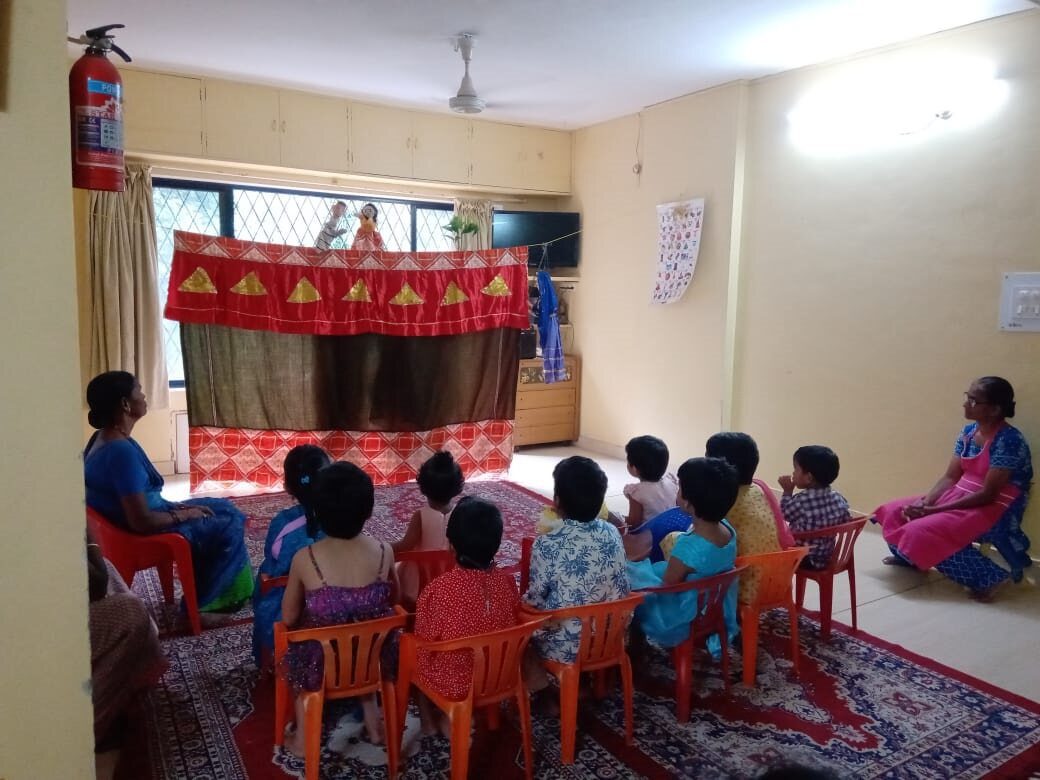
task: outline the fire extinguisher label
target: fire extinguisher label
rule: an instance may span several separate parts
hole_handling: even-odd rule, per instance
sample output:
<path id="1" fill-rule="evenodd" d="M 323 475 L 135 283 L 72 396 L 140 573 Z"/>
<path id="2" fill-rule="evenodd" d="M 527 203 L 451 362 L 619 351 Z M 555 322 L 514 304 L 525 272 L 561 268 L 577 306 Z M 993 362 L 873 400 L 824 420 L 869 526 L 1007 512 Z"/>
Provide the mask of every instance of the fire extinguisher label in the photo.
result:
<path id="1" fill-rule="evenodd" d="M 120 85 L 88 78 L 88 92 L 104 94 L 110 97 L 100 106 L 76 106 L 76 163 L 99 167 L 107 167 L 121 170 L 123 166 L 123 135 L 122 108 L 120 98 Z"/>

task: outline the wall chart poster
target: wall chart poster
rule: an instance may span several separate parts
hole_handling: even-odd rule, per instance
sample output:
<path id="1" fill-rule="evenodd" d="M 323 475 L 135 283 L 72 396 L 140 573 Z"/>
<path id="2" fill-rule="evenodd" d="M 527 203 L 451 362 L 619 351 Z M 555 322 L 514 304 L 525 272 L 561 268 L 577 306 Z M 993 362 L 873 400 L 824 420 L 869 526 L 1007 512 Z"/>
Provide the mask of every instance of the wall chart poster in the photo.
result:
<path id="1" fill-rule="evenodd" d="M 704 198 L 657 205 L 659 251 L 657 272 L 652 297 L 652 303 L 665 304 L 676 302 L 681 298 L 693 277 L 698 257 L 704 208 Z"/>

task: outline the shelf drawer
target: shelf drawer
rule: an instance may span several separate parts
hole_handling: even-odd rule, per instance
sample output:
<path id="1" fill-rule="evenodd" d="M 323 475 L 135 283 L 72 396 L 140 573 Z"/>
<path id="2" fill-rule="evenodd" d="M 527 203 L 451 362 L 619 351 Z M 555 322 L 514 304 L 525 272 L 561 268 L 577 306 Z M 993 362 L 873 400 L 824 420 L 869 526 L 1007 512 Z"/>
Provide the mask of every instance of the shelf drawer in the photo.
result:
<path id="1" fill-rule="evenodd" d="M 548 391 L 554 389 L 575 389 L 577 385 L 577 374 L 575 363 L 570 359 L 565 361 L 565 366 L 568 378 L 564 381 L 547 384 L 544 381 L 543 363 L 540 359 L 525 361 L 521 361 L 518 374 L 518 391 Z"/>
<path id="2" fill-rule="evenodd" d="M 514 431 L 514 445 L 519 446 L 530 444 L 564 441 L 573 441 L 575 437 L 575 427 L 573 422 L 544 425 L 517 425 Z"/>
<path id="3" fill-rule="evenodd" d="M 516 426 L 528 426 L 562 424 L 574 425 L 575 411 L 573 406 L 560 406 L 518 410 L 516 414 Z"/>
<path id="4" fill-rule="evenodd" d="M 517 393 L 516 410 L 548 407 L 568 407 L 573 410 L 576 403 L 576 393 L 575 389 L 556 388 L 548 390 L 533 391 L 524 389 Z"/>

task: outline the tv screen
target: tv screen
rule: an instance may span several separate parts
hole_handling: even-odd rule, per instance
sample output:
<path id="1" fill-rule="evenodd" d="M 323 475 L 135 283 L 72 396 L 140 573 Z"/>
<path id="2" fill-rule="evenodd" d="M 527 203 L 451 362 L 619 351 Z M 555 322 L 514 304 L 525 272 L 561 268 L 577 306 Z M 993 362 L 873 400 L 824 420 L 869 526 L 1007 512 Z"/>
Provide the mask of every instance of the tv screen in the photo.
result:
<path id="1" fill-rule="evenodd" d="M 492 248 L 504 248 L 518 246 L 529 246 L 528 266 L 537 267 L 542 264 L 543 244 L 549 241 L 547 268 L 576 267 L 579 261 L 580 237 L 580 214 L 567 212 L 495 211 L 493 215 Z M 563 240 L 554 241 L 566 236 Z"/>

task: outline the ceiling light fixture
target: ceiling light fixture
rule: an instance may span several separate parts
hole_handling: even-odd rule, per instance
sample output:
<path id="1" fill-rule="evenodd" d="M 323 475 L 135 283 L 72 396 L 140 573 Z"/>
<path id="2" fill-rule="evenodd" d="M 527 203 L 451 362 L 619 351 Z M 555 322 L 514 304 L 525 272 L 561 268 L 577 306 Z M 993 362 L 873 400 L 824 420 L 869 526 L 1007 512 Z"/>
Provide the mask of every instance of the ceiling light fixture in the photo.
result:
<path id="1" fill-rule="evenodd" d="M 479 113 L 485 109 L 486 101 L 480 98 L 477 94 L 469 72 L 469 67 L 475 42 L 475 36 L 470 33 L 460 33 L 456 38 L 454 44 L 454 50 L 460 52 L 464 63 L 465 71 L 457 95 L 449 99 L 449 106 L 455 112 L 471 114 Z"/>

